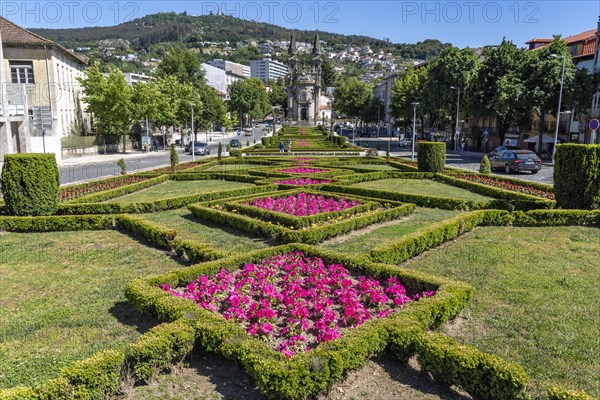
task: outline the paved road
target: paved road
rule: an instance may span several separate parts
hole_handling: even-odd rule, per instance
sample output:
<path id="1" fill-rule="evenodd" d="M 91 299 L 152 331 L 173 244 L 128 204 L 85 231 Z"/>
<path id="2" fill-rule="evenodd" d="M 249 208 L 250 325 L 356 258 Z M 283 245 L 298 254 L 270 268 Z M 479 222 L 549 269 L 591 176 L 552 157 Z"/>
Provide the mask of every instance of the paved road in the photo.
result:
<path id="1" fill-rule="evenodd" d="M 61 184 L 65 184 L 97 179 L 103 177 L 119 175 L 120 169 L 116 164 L 122 156 L 120 153 L 114 155 L 97 157 L 98 161 L 94 161 L 95 157 L 87 158 L 83 161 L 76 159 L 64 160 L 59 168 L 61 177 Z M 168 151 L 146 153 L 136 152 L 126 156 L 126 163 L 130 173 L 170 165 L 170 156 Z M 469 170 L 478 171 L 482 153 L 467 152 L 455 154 L 450 151 L 447 155 L 447 165 L 462 168 Z M 546 163 L 538 174 L 534 175 L 526 172 L 509 175 L 510 177 L 550 184 L 553 184 L 553 167 Z M 391 155 L 399 157 L 410 158 L 411 154 L 410 149 L 400 148 L 398 144 L 398 139 L 394 138 L 391 143 Z M 367 139 L 371 147 L 375 147 L 378 141 L 380 143 L 381 155 L 385 154 L 388 138 L 364 138 L 360 140 L 362 144 Z M 219 141 L 225 146 L 234 135 L 223 138 L 214 138 L 210 142 L 211 156 L 216 155 Z M 184 153 L 184 149 L 178 149 L 180 162 L 191 161 L 191 155 Z M 265 129 L 256 129 L 255 134 L 256 141 L 259 142 L 261 137 L 268 133 Z M 240 140 L 245 144 L 248 139 L 252 144 L 252 138 L 241 135 Z M 493 172 L 497 175 L 508 175 L 504 172 Z M 196 156 L 200 160 L 203 156 Z"/>
<path id="2" fill-rule="evenodd" d="M 120 169 L 117 165 L 117 161 L 124 156 L 121 154 L 115 154 L 106 156 L 88 157 L 83 161 L 76 158 L 61 161 L 59 168 L 61 184 L 67 184 L 74 183 L 96 179 L 104 177 L 115 176 L 120 174 Z M 170 155 L 169 151 L 158 150 L 158 152 L 151 152 L 147 153 L 139 152 L 134 152 L 130 153 L 125 156 L 128 173 L 132 173 L 170 165 Z M 208 143 L 211 151 L 210 156 L 216 156 L 219 142 L 223 142 L 223 149 L 224 153 L 227 144 L 235 135 L 230 135 L 221 139 L 219 134 Z M 178 153 L 180 162 L 192 161 L 192 156 L 184 152 L 183 148 L 178 148 Z M 255 129 L 255 136 L 256 142 L 260 143 L 260 138 L 268 133 L 265 129 Z M 239 139 L 245 145 L 247 140 L 252 144 L 252 137 L 242 135 Z M 196 161 L 207 156 L 202 156 L 196 155 Z M 198 138 L 203 141 L 203 135 Z"/>
<path id="3" fill-rule="evenodd" d="M 478 171 L 480 163 L 483 153 L 471 152 L 456 153 L 452 152 L 447 152 L 447 165 L 453 167 L 461 168 L 472 171 Z M 544 162 L 541 171 L 534 175 L 528 172 L 520 172 L 513 174 L 507 174 L 502 171 L 494 171 L 494 175 L 505 176 L 548 184 L 553 184 L 553 166 L 549 163 Z M 391 155 L 399 157 L 410 158 L 412 153 L 409 148 L 400 148 L 398 145 L 398 138 L 393 138 L 391 144 Z M 379 141 L 382 154 L 385 154 L 388 138 L 376 139 L 378 138 L 363 138 L 359 139 L 362 145 L 366 139 L 372 149 Z"/>

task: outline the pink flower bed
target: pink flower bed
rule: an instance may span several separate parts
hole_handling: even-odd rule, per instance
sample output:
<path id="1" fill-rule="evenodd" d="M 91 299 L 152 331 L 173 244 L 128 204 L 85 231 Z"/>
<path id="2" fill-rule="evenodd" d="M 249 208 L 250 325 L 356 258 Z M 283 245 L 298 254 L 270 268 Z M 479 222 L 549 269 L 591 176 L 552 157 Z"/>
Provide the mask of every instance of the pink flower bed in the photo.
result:
<path id="1" fill-rule="evenodd" d="M 331 180 L 319 180 L 308 178 L 297 178 L 299 179 L 294 179 L 278 181 L 275 183 L 282 184 L 300 186 L 322 184 L 331 183 Z"/>
<path id="2" fill-rule="evenodd" d="M 348 209 L 362 204 L 357 201 L 341 198 L 338 200 L 334 198 L 311 194 L 299 193 L 300 194 L 276 198 L 271 197 L 259 198 L 255 199 L 250 202 L 245 202 L 242 204 L 261 208 L 272 211 L 279 212 L 299 217 L 303 216 L 314 215 L 321 213 L 340 211 Z"/>
<path id="3" fill-rule="evenodd" d="M 281 173 L 302 174 L 311 174 L 323 172 L 327 172 L 327 170 L 315 168 L 301 167 L 293 167 L 295 168 L 291 168 L 274 171 L 277 172 Z"/>
<path id="4" fill-rule="evenodd" d="M 383 318 L 401 309 L 409 302 L 420 298 L 433 296 L 436 292 L 429 292 L 408 296 L 404 287 L 396 276 L 380 282 L 370 277 L 354 277 L 340 264 L 327 265 L 319 257 L 308 257 L 299 251 L 275 256 L 256 264 L 247 264 L 239 271 L 229 272 L 224 269 L 214 276 L 201 276 L 181 289 L 173 289 L 166 285 L 161 286 L 164 290 L 176 296 L 193 300 L 202 308 L 221 314 L 226 319 L 241 323 L 250 335 L 265 338 L 288 358 L 299 352 L 308 351 L 319 343 L 333 340 L 341 336 L 345 330 L 358 326 L 373 318 Z"/>
<path id="5" fill-rule="evenodd" d="M 310 143 L 308 141 L 304 140 L 300 140 L 298 143 L 298 147 L 306 147 L 310 146 Z"/>

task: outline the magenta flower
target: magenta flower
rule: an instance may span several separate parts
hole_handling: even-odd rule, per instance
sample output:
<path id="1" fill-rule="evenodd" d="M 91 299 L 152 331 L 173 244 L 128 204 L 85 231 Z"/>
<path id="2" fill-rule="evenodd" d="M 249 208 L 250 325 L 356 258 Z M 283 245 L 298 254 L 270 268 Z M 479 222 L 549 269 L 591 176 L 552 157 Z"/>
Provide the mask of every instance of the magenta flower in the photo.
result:
<path id="1" fill-rule="evenodd" d="M 293 168 L 292 168 L 277 170 L 275 172 L 283 173 L 296 174 L 313 174 L 322 172 L 326 172 L 329 170 L 320 169 L 316 168 L 300 167 L 295 167 Z"/>
<path id="2" fill-rule="evenodd" d="M 296 178 L 298 179 L 293 179 L 277 181 L 276 183 L 281 184 L 292 185 L 296 186 L 313 185 L 331 183 L 331 180 L 320 180 L 308 178 Z"/>
<path id="3" fill-rule="evenodd" d="M 290 195 L 286 197 L 273 198 L 271 197 L 253 199 L 251 202 L 245 202 L 242 204 L 265 209 L 271 211 L 279 212 L 299 217 L 337 211 L 342 211 L 362 204 L 354 200 L 349 200 L 345 198 L 336 199 L 332 197 L 326 197 L 322 195 L 306 194 L 302 192 L 295 195 Z"/>
<path id="4" fill-rule="evenodd" d="M 193 300 L 202 308 L 219 313 L 226 319 L 231 319 L 243 325 L 249 335 L 265 338 L 276 349 L 289 358 L 298 353 L 308 351 L 319 343 L 334 340 L 343 335 L 344 330 L 353 328 L 373 318 L 384 318 L 403 308 L 406 303 L 424 297 L 431 297 L 436 293 L 432 291 L 414 294 L 411 299 L 398 278 L 393 277 L 381 282 L 371 277 L 353 276 L 341 264 L 326 265 L 319 257 L 308 257 L 298 251 L 286 254 L 274 256 L 256 264 L 246 264 L 239 271 L 229 272 L 223 269 L 211 277 L 201 276 L 179 289 L 161 284 L 162 289 L 176 296 Z"/>

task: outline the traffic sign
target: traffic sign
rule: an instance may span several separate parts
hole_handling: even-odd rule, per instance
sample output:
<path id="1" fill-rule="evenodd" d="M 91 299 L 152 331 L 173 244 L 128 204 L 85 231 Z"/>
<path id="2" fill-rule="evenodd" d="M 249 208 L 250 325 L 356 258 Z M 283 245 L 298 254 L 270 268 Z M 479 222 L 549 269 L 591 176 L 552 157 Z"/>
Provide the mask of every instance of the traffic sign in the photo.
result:
<path id="1" fill-rule="evenodd" d="M 435 128 L 431 128 L 430 130 L 430 134 L 431 132 L 432 134 L 436 132 L 436 129 Z"/>
<path id="2" fill-rule="evenodd" d="M 161 126 L 161 130 L 162 132 L 166 132 L 167 129 L 166 126 L 162 125 L 164 126 Z"/>
<path id="3" fill-rule="evenodd" d="M 600 127 L 600 121 L 597 119 L 592 119 L 591 121 L 590 119 L 589 126 L 590 130 L 595 131 Z"/>
<path id="4" fill-rule="evenodd" d="M 487 137 L 488 135 L 489 137 L 489 132 L 488 128 L 484 128 L 483 131 L 483 136 Z"/>
<path id="5" fill-rule="evenodd" d="M 237 130 L 236 134 L 237 132 L 237 136 L 240 136 L 241 134 L 241 130 Z"/>

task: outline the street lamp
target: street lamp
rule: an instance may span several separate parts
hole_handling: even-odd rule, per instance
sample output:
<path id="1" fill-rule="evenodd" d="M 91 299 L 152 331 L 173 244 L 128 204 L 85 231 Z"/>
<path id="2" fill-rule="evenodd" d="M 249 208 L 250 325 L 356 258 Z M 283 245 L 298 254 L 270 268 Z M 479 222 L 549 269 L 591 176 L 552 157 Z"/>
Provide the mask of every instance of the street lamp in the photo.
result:
<path id="1" fill-rule="evenodd" d="M 276 123 L 275 109 L 281 109 L 281 106 L 272 106 L 273 124 L 273 136 L 275 137 L 277 136 Z"/>
<path id="2" fill-rule="evenodd" d="M 413 125 L 412 140 L 412 144 L 411 161 L 414 161 L 415 155 L 415 146 L 416 126 L 416 112 L 417 106 L 420 104 L 417 102 L 413 102 L 412 104 L 414 109 L 413 120 Z"/>
<path id="3" fill-rule="evenodd" d="M 562 69 L 560 88 L 559 97 L 557 112 L 555 131 L 554 139 L 554 143 L 552 157 L 552 163 L 554 166 L 554 161 L 555 157 L 558 138 L 558 131 L 560 119 L 560 113 L 562 98 L 563 85 L 564 79 L 565 69 L 566 57 L 565 55 L 559 56 L 555 54 L 551 54 L 550 56 L 556 58 L 563 58 Z"/>
<path id="4" fill-rule="evenodd" d="M 378 114 L 377 129 L 377 137 L 379 140 L 380 132 L 379 134 L 380 122 L 380 105 L 377 106 L 378 110 Z"/>
<path id="5" fill-rule="evenodd" d="M 196 161 L 195 160 L 194 138 L 195 134 L 194 127 L 194 110 L 195 104 L 191 102 L 190 101 L 191 113 L 191 146 L 190 146 L 192 157 L 192 162 Z"/>
<path id="6" fill-rule="evenodd" d="M 460 138 L 459 125 L 459 112 L 460 98 L 461 88 L 459 87 L 450 86 L 451 89 L 456 90 L 457 90 L 457 108 L 456 121 L 455 136 L 454 134 L 455 140 L 455 147 L 454 151 L 456 152 L 458 150 L 458 146 Z"/>

